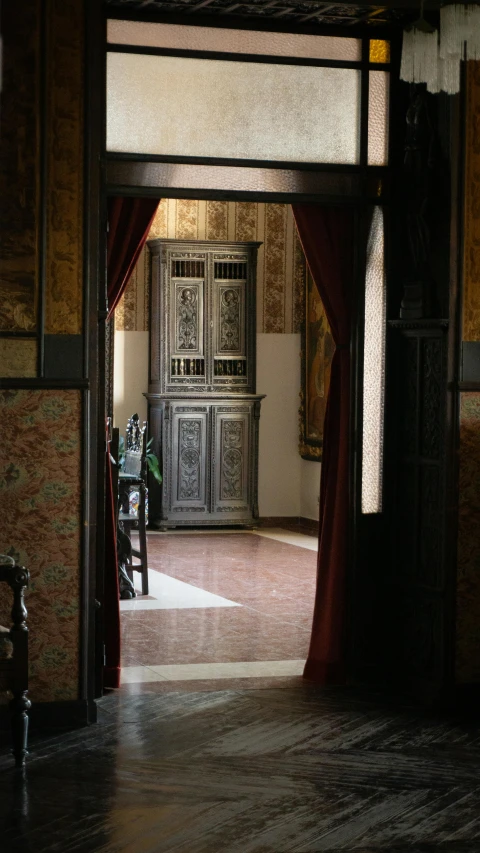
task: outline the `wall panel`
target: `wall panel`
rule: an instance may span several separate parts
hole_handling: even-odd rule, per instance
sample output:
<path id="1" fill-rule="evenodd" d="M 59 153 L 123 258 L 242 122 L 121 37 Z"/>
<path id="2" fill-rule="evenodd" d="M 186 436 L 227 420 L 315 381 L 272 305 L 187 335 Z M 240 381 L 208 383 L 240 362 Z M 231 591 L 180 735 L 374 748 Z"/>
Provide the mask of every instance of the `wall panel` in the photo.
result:
<path id="1" fill-rule="evenodd" d="M 36 0 L 25 0 L 20 15 L 15 4 L 2 4 L 3 64 L 2 72 L 3 82 L 0 130 L 0 225 L 2 236 L 0 287 L 0 331 L 35 331 L 37 323 L 39 278 L 38 250 L 39 240 L 39 184 L 40 150 L 39 106 L 40 90 L 40 3 Z M 3 351 L 3 374 L 9 370 L 9 352 Z M 17 361 L 19 345 L 11 358 Z"/>
<path id="2" fill-rule="evenodd" d="M 456 680 L 460 683 L 480 682 L 480 636 L 478 628 L 480 624 L 480 393 L 473 391 L 460 394 L 459 431 L 459 497 L 456 600 L 457 604 L 456 635 Z M 480 78 L 480 62 L 469 61 L 466 65 L 465 179 L 464 186 L 464 229 L 462 338 L 464 342 L 480 342 Z"/>
<path id="3" fill-rule="evenodd" d="M 48 31 L 47 70 L 47 127 L 48 179 L 47 183 L 46 310 L 45 333 L 50 334 L 79 334 L 82 329 L 83 249 L 83 162 L 84 150 L 83 127 L 83 39 L 84 35 L 83 4 L 75 0 L 48 0 L 46 14 Z"/>
<path id="4" fill-rule="evenodd" d="M 0 535 L 0 552 L 9 554 L 30 570 L 31 581 L 26 600 L 28 614 L 30 653 L 30 696 L 33 701 L 74 700 L 78 698 L 79 670 L 79 602 L 81 546 L 81 442 L 82 420 L 81 392 L 74 390 L 30 390 L 0 390 L 0 405 L 2 412 L 2 445 L 8 448 L 8 454 L 2 454 L 0 465 L 0 485 L 4 509 Z M 0 607 L 0 624 L 8 624 L 11 602 L 3 592 Z"/>

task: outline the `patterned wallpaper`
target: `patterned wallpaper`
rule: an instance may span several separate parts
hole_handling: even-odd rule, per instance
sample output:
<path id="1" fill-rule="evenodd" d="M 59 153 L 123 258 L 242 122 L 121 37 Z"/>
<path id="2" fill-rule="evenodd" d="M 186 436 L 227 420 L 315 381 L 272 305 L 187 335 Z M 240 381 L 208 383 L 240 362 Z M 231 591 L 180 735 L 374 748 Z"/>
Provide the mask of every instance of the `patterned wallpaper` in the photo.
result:
<path id="1" fill-rule="evenodd" d="M 84 150 L 83 127 L 83 32 L 84 4 L 78 0 L 46 0 L 46 20 L 50 29 L 47 71 L 47 144 L 48 158 L 46 280 L 46 305 L 45 332 L 51 334 L 80 334 L 82 329 L 83 250 L 83 164 Z"/>
<path id="2" fill-rule="evenodd" d="M 38 344 L 37 339 L 28 339 L 23 338 L 0 338 L 0 370 L 2 377 L 14 378 L 15 377 L 36 377 L 37 373 L 37 356 Z"/>
<path id="3" fill-rule="evenodd" d="M 467 116 L 465 128 L 465 152 L 464 217 L 464 291 L 463 314 L 463 341 L 480 341 L 480 62 L 468 61 L 466 65 L 467 84 L 466 89 L 466 108 Z"/>
<path id="4" fill-rule="evenodd" d="M 2 236 L 0 285 L 0 331 L 35 331 L 37 314 L 38 272 L 38 196 L 37 177 L 39 166 L 38 104 L 39 100 L 40 4 L 34 0 L 25 0 L 20 15 L 15 4 L 2 4 L 2 27 L 4 43 L 2 76 L 4 80 L 1 109 L 0 140 L 2 155 L 0 161 L 0 225 Z"/>
<path id="5" fill-rule="evenodd" d="M 83 87 L 84 83 L 83 50 L 84 3 L 80 0 L 24 0 L 20 16 L 15 4 L 4 4 L 2 11 L 4 50 L 1 135 L 0 196 L 0 226 L 2 233 L 0 288 L 0 331 L 31 331 L 33 336 L 38 333 L 38 310 L 39 270 L 41 266 L 40 199 L 41 103 L 39 59 L 43 46 L 41 42 L 42 16 L 48 42 L 46 70 L 45 140 L 48 162 L 46 187 L 45 334 L 80 334 L 82 329 L 83 249 Z M 32 339 L 9 339 L 1 341 L 1 376 L 18 377 L 35 376 L 37 372 L 36 348 Z"/>
<path id="6" fill-rule="evenodd" d="M 461 395 L 460 420 L 459 488 L 458 570 L 457 577 L 457 645 L 456 678 L 461 683 L 476 682 L 480 681 L 480 490 L 480 394 L 475 392 L 466 392 Z"/>
<path id="7" fill-rule="evenodd" d="M 83 40 L 84 0 L 24 0 L 19 15 L 19 4 L 2 4 L 4 55 L 1 136 L 2 151 L 0 180 L 2 243 L 0 293 L 0 331 L 32 330 L 32 337 L 0 339 L 1 375 L 13 377 L 35 377 L 37 372 L 37 300 L 39 259 L 40 121 L 39 60 L 42 23 L 48 43 L 46 69 L 45 140 L 48 163 L 46 187 L 45 333 L 74 334 L 82 333 L 83 239 Z M 27 600 L 30 632 L 30 690 L 33 701 L 76 700 L 79 695 L 79 650 L 80 642 L 81 502 L 82 489 L 81 466 L 82 409 L 80 390 L 0 390 L 3 453 L 0 457 L 0 486 L 4 509 L 0 534 L 0 551 L 12 554 L 29 568 L 32 578 Z M 0 622 L 9 624 L 11 599 L 3 588 L 0 594 Z"/>
<path id="8" fill-rule="evenodd" d="M 266 203 L 163 199 L 160 204 L 149 235 L 150 239 L 157 238 L 262 241 L 258 256 L 257 281 L 257 331 L 269 333 L 292 333 L 301 331 L 304 314 L 304 299 L 306 270 L 305 259 L 297 234 L 290 205 Z M 116 329 L 120 331 L 148 331 L 149 267 L 147 247 L 142 253 L 125 293 L 115 313 Z"/>
<path id="9" fill-rule="evenodd" d="M 82 419 L 81 393 L 75 390 L 29 390 L 0 390 L 0 404 L 2 412 L 2 446 L 9 451 L 2 454 L 0 462 L 0 488 L 3 499 L 2 524 L 0 528 L 0 552 L 10 554 L 27 567 L 31 574 L 31 584 L 27 596 L 30 654 L 30 695 L 33 701 L 74 700 L 78 699 L 79 663 L 79 597 L 81 546 L 81 441 Z M 9 625 L 11 602 L 9 594 L 2 589 L 0 603 L 0 624 Z"/>

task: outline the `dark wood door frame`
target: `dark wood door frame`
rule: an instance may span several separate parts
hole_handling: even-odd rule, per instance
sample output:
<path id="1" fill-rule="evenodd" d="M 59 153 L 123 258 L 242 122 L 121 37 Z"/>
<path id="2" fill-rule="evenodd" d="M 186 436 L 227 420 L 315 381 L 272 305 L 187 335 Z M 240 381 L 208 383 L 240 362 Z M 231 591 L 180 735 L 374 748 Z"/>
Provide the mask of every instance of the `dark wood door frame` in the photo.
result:
<path id="1" fill-rule="evenodd" d="M 105 406 L 105 324 L 107 313 L 106 288 L 107 195 L 145 195 L 174 198 L 233 200 L 288 203 L 306 201 L 327 206 L 346 205 L 355 209 L 357 239 L 365 230 L 365 223 L 369 217 L 368 208 L 373 204 L 388 205 L 388 199 L 376 196 L 380 177 L 385 190 L 392 167 L 380 169 L 366 166 L 366 152 L 365 121 L 362 136 L 362 166 L 344 169 L 321 165 L 317 171 L 331 178 L 332 172 L 356 175 L 361 186 L 358 195 L 335 195 L 320 192 L 318 185 L 312 191 L 308 189 L 308 174 L 314 170 L 302 164 L 288 164 L 289 168 L 303 170 L 304 178 L 303 187 L 296 192 L 252 192 L 228 190 L 184 189 L 161 186 L 146 186 L 134 181 L 129 184 L 109 180 L 108 173 L 115 159 L 119 162 L 122 158 L 105 155 L 105 123 L 106 37 L 104 12 L 95 0 L 86 0 L 86 70 L 85 87 L 86 97 L 85 120 L 85 247 L 86 307 L 85 311 L 86 349 L 89 369 L 90 397 L 85 426 L 87 466 L 84 473 L 86 500 L 88 504 L 88 548 L 83 580 L 83 615 L 81 645 L 82 694 L 90 701 L 102 694 L 103 642 L 104 514 Z M 353 366 L 351 436 L 351 466 L 352 498 L 355 504 L 350 532 L 351 555 L 355 554 L 356 543 L 354 526 L 358 517 L 359 474 L 361 459 L 361 432 L 358 428 L 361 397 L 361 354 L 363 343 L 363 296 L 362 273 L 364 258 L 362 252 L 356 252 L 357 305 L 352 341 Z M 144 169 L 146 158 L 123 158 L 123 166 L 129 165 L 130 169 Z M 395 45 L 392 40 L 392 71 L 398 63 Z M 181 165 L 183 161 L 167 158 L 172 165 Z M 367 35 L 364 39 L 364 57 L 368 39 Z M 272 168 L 278 168 L 278 164 L 270 164 Z M 364 98 L 364 111 L 368 108 Z"/>

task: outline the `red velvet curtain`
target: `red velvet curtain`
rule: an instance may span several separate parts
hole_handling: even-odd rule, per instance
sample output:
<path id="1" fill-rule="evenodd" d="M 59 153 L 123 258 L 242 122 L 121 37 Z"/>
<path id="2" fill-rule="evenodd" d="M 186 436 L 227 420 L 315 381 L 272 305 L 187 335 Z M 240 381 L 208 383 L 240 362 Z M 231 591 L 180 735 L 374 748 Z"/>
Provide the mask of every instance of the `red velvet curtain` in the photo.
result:
<path id="1" fill-rule="evenodd" d="M 111 197 L 108 202 L 107 273 L 108 319 L 110 319 L 129 281 L 147 237 L 159 203 L 159 199 L 143 198 Z M 105 492 L 106 496 L 105 515 L 105 566 L 104 589 L 104 635 L 105 651 L 104 686 L 109 688 L 120 687 L 120 629 L 118 563 L 116 543 L 115 503 L 117 496 L 113 494 L 111 464 L 108 440 L 107 438 L 106 471 Z"/>
<path id="2" fill-rule="evenodd" d="M 345 676 L 345 627 L 347 547 L 349 512 L 349 467 L 351 299 L 353 291 L 353 249 L 354 227 L 353 212 L 347 209 L 323 208 L 314 204 L 297 204 L 292 206 L 297 228 L 309 268 L 322 300 L 336 346 L 332 362 L 330 385 L 325 417 L 320 492 L 320 520 L 316 594 L 310 647 L 304 673 L 305 678 L 324 684 L 343 683 Z"/>
<path id="3" fill-rule="evenodd" d="M 107 272 L 108 319 L 110 319 L 120 299 L 131 276 L 147 237 L 159 203 L 158 199 L 147 198 L 109 197 L 108 202 Z"/>
<path id="4" fill-rule="evenodd" d="M 105 649 L 104 688 L 118 688 L 120 684 L 120 666 L 121 650 L 120 627 L 119 592 L 118 563 L 116 541 L 117 536 L 116 526 L 115 501 L 117 497 L 113 492 L 109 437 L 107 428 L 106 447 L 106 501 L 105 524 L 105 566 L 104 589 L 104 641 Z"/>

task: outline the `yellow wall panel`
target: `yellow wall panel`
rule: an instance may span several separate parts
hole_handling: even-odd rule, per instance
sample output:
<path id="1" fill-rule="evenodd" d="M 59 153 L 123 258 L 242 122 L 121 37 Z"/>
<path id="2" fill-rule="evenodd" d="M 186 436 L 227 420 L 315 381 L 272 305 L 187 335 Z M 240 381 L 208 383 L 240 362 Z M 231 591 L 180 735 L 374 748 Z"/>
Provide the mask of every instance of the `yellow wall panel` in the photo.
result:
<path id="1" fill-rule="evenodd" d="M 45 333 L 50 334 L 78 334 L 82 332 L 83 246 L 83 160 L 84 150 L 83 127 L 83 68 L 84 7 L 80 0 L 47 0 L 46 17 L 48 31 L 47 72 L 47 134 L 48 156 L 46 288 L 46 308 Z"/>

